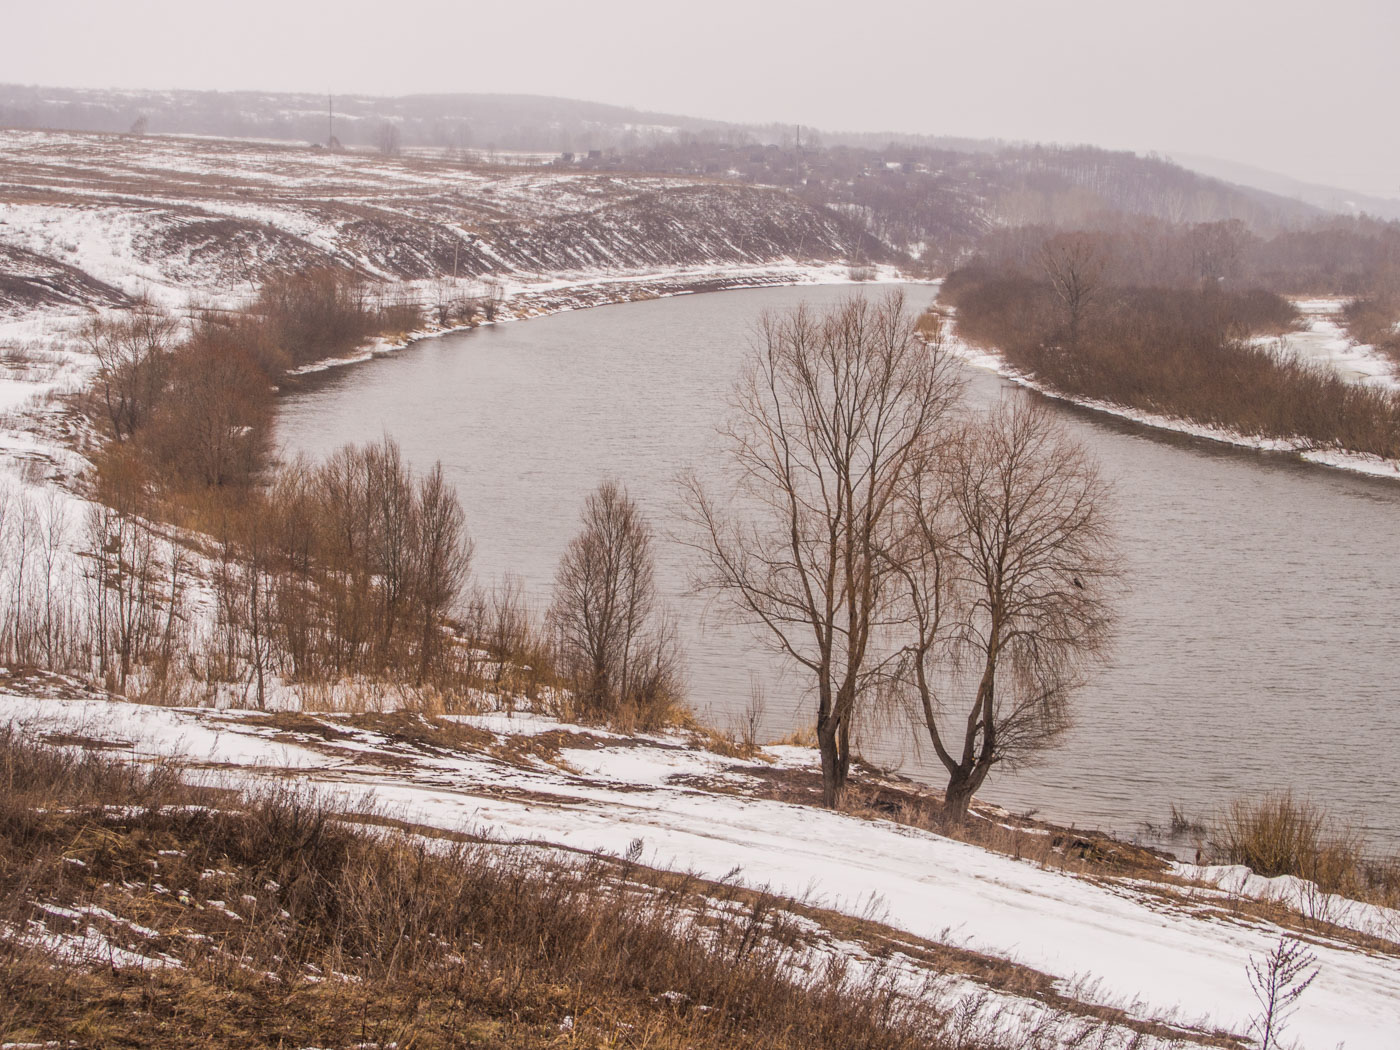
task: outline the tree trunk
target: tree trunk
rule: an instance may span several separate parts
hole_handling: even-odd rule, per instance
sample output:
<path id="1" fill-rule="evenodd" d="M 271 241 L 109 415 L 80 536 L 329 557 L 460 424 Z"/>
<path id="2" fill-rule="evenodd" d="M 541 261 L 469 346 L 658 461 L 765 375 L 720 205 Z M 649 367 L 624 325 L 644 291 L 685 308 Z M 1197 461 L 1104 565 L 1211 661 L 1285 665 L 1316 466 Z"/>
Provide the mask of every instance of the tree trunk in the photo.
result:
<path id="1" fill-rule="evenodd" d="M 980 761 L 969 770 L 959 769 L 951 772 L 948 784 L 945 790 L 945 799 L 942 814 L 945 823 L 954 826 L 962 826 L 968 815 L 971 801 L 984 782 L 991 767 L 991 763 Z"/>
<path id="2" fill-rule="evenodd" d="M 845 735 L 841 730 L 841 723 L 829 718 L 825 723 L 819 724 L 817 733 L 821 756 L 823 806 L 830 809 L 837 809 L 844 786 L 848 769 L 848 754 L 843 754 L 842 741 Z"/>
<path id="3" fill-rule="evenodd" d="M 944 824 L 960 826 L 965 822 L 975 789 L 970 777 L 962 774 L 952 774 L 945 790 L 945 799 L 942 812 Z"/>

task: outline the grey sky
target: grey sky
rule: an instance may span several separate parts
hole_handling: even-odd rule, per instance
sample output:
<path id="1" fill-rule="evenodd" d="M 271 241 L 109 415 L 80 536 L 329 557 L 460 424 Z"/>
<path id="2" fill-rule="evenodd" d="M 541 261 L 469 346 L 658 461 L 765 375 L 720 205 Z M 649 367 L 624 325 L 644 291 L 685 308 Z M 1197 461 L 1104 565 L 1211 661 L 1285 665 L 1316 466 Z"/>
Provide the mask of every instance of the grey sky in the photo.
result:
<path id="1" fill-rule="evenodd" d="M 1208 154 L 1364 192 L 1400 198 L 1400 141 L 1393 112 L 1400 97 L 1400 0 L 1182 0 L 1148 5 L 1127 0 L 963 0 L 959 2 L 712 0 L 677 5 L 658 0 L 397 0 L 324 2 L 256 0 L 227 4 L 166 0 L 49 0 L 44 4 L 4 0 L 8 43 L 0 81 L 70 86 L 300 90 L 379 94 L 471 91 L 551 94 L 721 119 L 789 122 L 853 130 L 898 130 Z"/>

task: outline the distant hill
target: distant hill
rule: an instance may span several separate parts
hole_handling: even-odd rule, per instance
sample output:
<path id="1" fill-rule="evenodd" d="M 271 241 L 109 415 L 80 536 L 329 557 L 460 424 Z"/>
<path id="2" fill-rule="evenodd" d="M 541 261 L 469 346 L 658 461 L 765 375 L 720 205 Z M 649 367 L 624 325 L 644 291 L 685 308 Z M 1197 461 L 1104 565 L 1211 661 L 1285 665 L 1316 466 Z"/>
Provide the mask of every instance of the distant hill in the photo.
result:
<path id="1" fill-rule="evenodd" d="M 0 127 L 151 136 L 174 135 L 296 143 L 395 154 L 448 164 L 547 163 L 570 171 L 697 178 L 787 189 L 810 207 L 834 213 L 871 234 L 884 254 L 907 257 L 935 272 L 945 272 L 968 254 L 981 236 L 995 227 L 1096 225 L 1123 214 L 1185 224 L 1237 220 L 1264 236 L 1313 220 L 1328 204 L 1209 177 L 1157 156 L 1079 146 L 1052 146 L 936 136 L 828 132 L 791 125 L 744 125 L 567 99 L 524 95 L 459 94 L 388 97 L 242 92 L 92 90 L 0 85 Z"/>
<path id="2" fill-rule="evenodd" d="M 0 126 L 78 131 L 126 132 L 136 129 L 152 134 L 184 134 L 326 143 L 331 133 L 345 146 L 378 146 L 384 124 L 394 124 L 402 146 L 566 152 L 629 148 L 681 133 L 713 133 L 749 136 L 758 131 L 716 121 L 646 112 L 605 104 L 540 96 L 479 94 L 425 95 L 386 97 L 253 92 L 99 90 L 0 85 Z"/>
<path id="3" fill-rule="evenodd" d="M 1387 220 L 1400 220 L 1400 198 L 1372 196 L 1337 187 L 1301 181 L 1279 173 L 1213 157 L 1173 152 L 1170 159 L 1186 168 L 1219 179 L 1262 190 L 1270 194 L 1299 201 L 1329 212 L 1354 215 L 1363 214 Z"/>

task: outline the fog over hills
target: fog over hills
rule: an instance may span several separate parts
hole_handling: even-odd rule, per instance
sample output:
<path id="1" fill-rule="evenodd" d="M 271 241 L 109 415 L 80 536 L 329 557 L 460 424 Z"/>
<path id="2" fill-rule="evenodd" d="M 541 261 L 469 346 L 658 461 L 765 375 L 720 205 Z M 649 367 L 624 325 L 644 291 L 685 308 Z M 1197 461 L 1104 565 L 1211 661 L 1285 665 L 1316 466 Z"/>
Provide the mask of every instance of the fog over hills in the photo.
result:
<path id="1" fill-rule="evenodd" d="M 1388 220 L 1400 220 L 1400 197 L 1377 197 L 1337 187 L 1301 181 L 1279 173 L 1219 158 L 1186 153 L 1168 153 L 1170 160 L 1188 169 L 1225 181 L 1257 188 L 1272 194 L 1297 200 L 1331 212 L 1346 214 L 1365 214 Z"/>
<path id="2" fill-rule="evenodd" d="M 333 138 L 345 147 L 380 147 L 389 133 L 397 146 L 422 149 L 590 154 L 593 150 L 627 155 L 679 142 L 815 148 L 838 147 L 887 153 L 894 149 L 1007 157 L 1031 144 L 965 137 L 821 130 L 789 124 L 743 124 L 557 97 L 503 94 L 427 94 L 390 97 L 247 91 L 113 90 L 0 85 L 0 126 L 98 132 L 200 135 L 325 143 Z M 1299 209 L 1271 202 L 1296 216 L 1313 208 L 1347 214 L 1362 212 L 1386 218 L 1400 218 L 1400 202 L 1298 181 L 1272 172 L 1198 155 L 1175 154 L 1168 158 L 1186 169 L 1309 207 Z"/>

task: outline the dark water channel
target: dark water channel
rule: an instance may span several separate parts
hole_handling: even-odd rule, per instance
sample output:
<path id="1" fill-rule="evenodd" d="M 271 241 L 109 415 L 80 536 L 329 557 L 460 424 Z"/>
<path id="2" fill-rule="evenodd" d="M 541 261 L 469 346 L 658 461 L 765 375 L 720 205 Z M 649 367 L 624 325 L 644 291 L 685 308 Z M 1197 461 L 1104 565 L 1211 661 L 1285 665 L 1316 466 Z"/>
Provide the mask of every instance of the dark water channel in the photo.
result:
<path id="1" fill-rule="evenodd" d="M 988 783 L 984 797 L 1055 819 L 1131 832 L 1144 821 L 1164 822 L 1171 802 L 1206 816 L 1231 796 L 1286 785 L 1363 826 L 1377 849 L 1400 849 L 1400 690 L 1395 677 L 1400 631 L 1400 485 L 1149 429 L 1061 405 L 1067 426 L 1092 447 L 1115 486 L 1128 585 L 1113 663 L 1080 697 L 1078 724 L 1047 763 Z M 832 302 L 852 293 L 842 286 L 750 290 L 682 297 L 562 314 L 423 341 L 399 354 L 327 373 L 282 403 L 278 437 L 286 450 L 322 454 L 341 444 L 392 435 L 416 465 L 441 459 L 467 510 L 478 579 L 516 571 L 541 606 L 585 495 L 604 475 L 622 479 L 663 531 L 675 507 L 674 475 L 683 465 L 712 470 L 719 445 L 715 430 L 755 319 L 763 310 Z M 766 728 L 775 735 L 812 719 L 797 682 L 782 680 L 773 658 L 743 632 L 701 625 L 703 607 L 684 597 L 686 554 L 663 540 L 660 571 L 685 626 L 694 704 L 720 725 L 742 713 L 756 680 L 767 692 Z M 979 372 L 970 377 L 969 396 L 980 401 L 1008 395 L 1006 383 Z M 934 294 L 928 285 L 906 289 L 918 307 Z M 915 754 L 905 758 L 906 771 L 927 768 Z"/>

